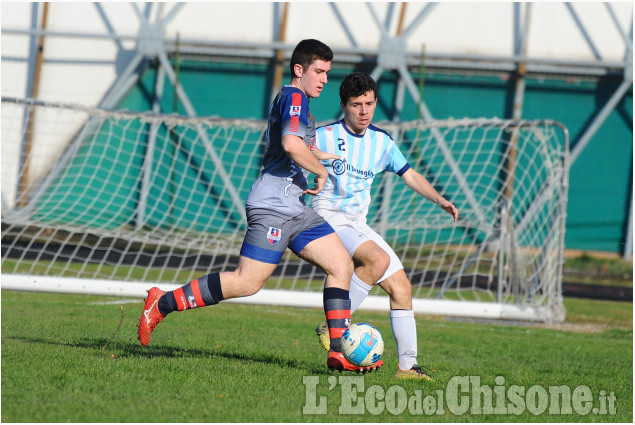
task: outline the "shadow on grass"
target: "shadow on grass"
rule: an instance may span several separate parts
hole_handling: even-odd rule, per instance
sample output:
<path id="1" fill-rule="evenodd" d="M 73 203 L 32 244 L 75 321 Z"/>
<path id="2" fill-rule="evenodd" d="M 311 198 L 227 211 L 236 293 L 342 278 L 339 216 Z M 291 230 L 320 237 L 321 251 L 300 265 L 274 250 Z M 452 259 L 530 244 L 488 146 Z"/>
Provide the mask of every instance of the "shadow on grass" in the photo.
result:
<path id="1" fill-rule="evenodd" d="M 331 373 L 326 367 L 320 368 L 315 367 L 315 362 L 310 360 L 293 359 L 273 353 L 253 352 L 237 352 L 230 348 L 203 349 L 199 348 L 186 348 L 163 344 L 144 347 L 137 342 L 118 341 L 109 343 L 104 351 L 102 347 L 107 343 L 107 338 L 82 338 L 76 341 L 66 341 L 55 339 L 38 338 L 23 336 L 11 336 L 3 335 L 2 339 L 3 345 L 7 339 L 33 344 L 43 344 L 60 347 L 79 348 L 94 350 L 96 354 L 104 357 L 125 358 L 143 357 L 148 358 L 158 357 L 171 358 L 195 358 L 200 357 L 215 358 L 261 363 L 268 366 L 276 366 L 295 369 L 304 373 L 309 373 L 319 375 L 326 375 Z M 327 359 L 324 355 L 324 364 Z"/>

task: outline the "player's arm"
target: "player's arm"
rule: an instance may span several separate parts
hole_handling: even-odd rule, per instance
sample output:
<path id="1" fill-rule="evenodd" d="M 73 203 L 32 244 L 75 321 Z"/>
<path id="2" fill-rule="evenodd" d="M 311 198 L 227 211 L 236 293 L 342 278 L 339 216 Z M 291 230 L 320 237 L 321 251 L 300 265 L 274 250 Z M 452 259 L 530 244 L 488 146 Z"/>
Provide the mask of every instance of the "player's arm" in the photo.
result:
<path id="1" fill-rule="evenodd" d="M 410 167 L 401 177 L 407 186 L 428 200 L 438 204 L 441 208 L 452 216 L 455 222 L 458 220 L 458 211 L 454 205 L 439 194 L 423 175 L 422 175 Z"/>
<path id="2" fill-rule="evenodd" d="M 282 146 L 284 150 L 295 163 L 304 169 L 316 175 L 315 182 L 315 186 L 306 190 L 304 193 L 311 195 L 316 195 L 324 189 L 328 177 L 328 173 L 326 169 L 314 155 L 306 145 L 303 139 L 298 136 L 288 134 L 282 137 Z"/>
<path id="3" fill-rule="evenodd" d="M 324 160 L 333 159 L 337 159 L 341 158 L 337 155 L 332 153 L 321 151 L 318 147 L 314 147 L 311 151 L 316 158 L 317 159 L 321 161 Z"/>

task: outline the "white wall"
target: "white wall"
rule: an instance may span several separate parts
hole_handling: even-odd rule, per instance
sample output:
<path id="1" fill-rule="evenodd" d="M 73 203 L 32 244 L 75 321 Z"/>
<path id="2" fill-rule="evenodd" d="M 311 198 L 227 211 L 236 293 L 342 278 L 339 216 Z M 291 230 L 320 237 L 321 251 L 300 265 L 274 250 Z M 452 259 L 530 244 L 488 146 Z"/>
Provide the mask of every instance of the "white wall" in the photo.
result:
<path id="1" fill-rule="evenodd" d="M 472 53 L 504 56 L 513 54 L 513 5 L 507 2 L 473 3 L 445 2 L 436 5 L 408 39 L 408 50 L 419 52 L 423 43 L 427 52 Z M 119 57 L 121 68 L 126 57 L 119 52 L 119 46 L 111 40 L 80 39 L 49 37 L 45 40 L 45 61 L 40 92 L 40 99 L 77 102 L 94 106 L 116 78 L 118 69 L 115 63 Z M 274 39 L 274 8 L 272 3 L 215 2 L 211 3 L 185 3 L 167 27 L 167 37 L 175 37 L 178 31 L 181 38 L 214 41 L 269 42 Z M 533 3 L 527 54 L 534 57 L 581 60 L 593 60 L 594 56 L 563 2 Z M 290 45 L 303 38 L 319 38 L 333 47 L 351 47 L 349 40 L 327 2 L 291 2 L 286 39 Z M 581 2 L 574 6 L 603 60 L 622 62 L 627 45 L 613 22 L 605 3 Z M 64 3 L 52 2 L 49 8 L 48 29 L 54 31 L 108 34 L 107 26 L 93 3 L 83 2 Z M 366 3 L 340 1 L 337 5 L 359 47 L 376 48 L 382 36 Z M 115 33 L 134 36 L 139 32 L 139 20 L 130 3 L 105 2 L 100 4 Z M 26 96 L 26 63 L 2 60 L 2 96 Z M 2 3 L 0 7 L 2 28 L 29 28 L 32 4 L 26 3 Z M 2 34 L 2 55 L 25 59 L 29 56 L 28 37 Z M 633 9 L 631 1 L 611 4 L 625 33 L 630 31 Z M 427 3 L 409 2 L 406 7 L 404 30 L 415 19 Z M 74 65 L 54 63 L 63 59 L 106 61 L 111 64 Z M 382 23 L 389 5 L 383 2 L 372 2 L 372 6 Z M 396 4 L 388 34 L 395 35 L 401 5 Z M 134 41 L 123 41 L 122 46 L 128 50 L 135 49 Z M 174 2 L 162 5 L 164 16 L 174 7 Z M 147 4 L 139 2 L 139 9 L 144 10 Z M 157 9 L 150 15 L 153 20 Z"/>
<path id="2" fill-rule="evenodd" d="M 46 37 L 39 95 L 40 100 L 97 105 L 129 60 L 136 47 L 136 41 L 88 38 Z M 414 28 L 407 40 L 408 50 L 419 52 L 424 44 L 427 53 L 460 53 L 511 56 L 513 52 L 513 4 L 507 2 L 471 3 L 443 2 L 437 4 L 420 24 Z M 274 5 L 267 2 L 208 2 L 184 4 L 166 28 L 166 37 L 173 38 L 178 33 L 181 39 L 227 42 L 233 41 L 267 43 L 274 40 Z M 595 60 L 594 55 L 563 2 L 533 3 L 527 53 L 530 57 L 581 60 Z M 47 24 L 48 31 L 99 34 L 138 35 L 140 20 L 131 3 L 100 2 L 103 17 L 95 3 L 87 2 L 50 2 Z M 304 38 L 317 38 L 334 47 L 353 47 L 331 7 L 327 2 L 292 2 L 289 7 L 286 42 L 292 44 Z M 623 62 L 627 46 L 604 3 L 581 2 L 573 4 L 603 60 Z M 28 36 L 3 33 L 1 37 L 1 96 L 27 98 L 27 79 L 30 40 Z M 388 10 L 388 2 L 338 2 L 337 6 L 358 47 L 377 48 L 382 36 L 370 8 L 383 23 Z M 67 123 L 68 131 L 60 129 L 61 121 L 53 117 L 38 117 L 37 131 L 45 135 L 46 148 L 37 137 L 33 151 L 38 153 L 29 179 L 34 182 L 47 170 L 68 142 L 68 137 L 79 124 Z M 8 118 L 3 111 L 2 148 L 2 193 L 10 202 L 14 198 L 21 139 L 6 126 Z M 1 29 L 28 29 L 31 24 L 32 4 L 25 2 L 1 2 L 0 7 Z M 625 35 L 631 31 L 633 2 L 620 2 L 611 4 Z M 406 8 L 404 27 L 405 31 L 428 3 L 408 2 Z M 149 19 L 153 21 L 158 13 L 165 17 L 174 7 L 175 3 L 154 4 Z M 395 35 L 402 5 L 396 3 L 387 35 Z M 143 12 L 151 4 L 138 2 L 138 9 Z"/>

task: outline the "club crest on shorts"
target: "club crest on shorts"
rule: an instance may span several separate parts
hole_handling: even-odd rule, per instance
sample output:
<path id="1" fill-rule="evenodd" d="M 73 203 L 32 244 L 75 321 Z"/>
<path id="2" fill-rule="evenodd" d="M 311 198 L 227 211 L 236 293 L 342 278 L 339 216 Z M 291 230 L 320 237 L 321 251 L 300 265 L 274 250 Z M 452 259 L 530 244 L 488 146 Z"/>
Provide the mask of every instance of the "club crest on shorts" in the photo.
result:
<path id="1" fill-rule="evenodd" d="M 267 235 L 267 240 L 273 245 L 274 245 L 280 240 L 281 236 L 281 228 L 269 227 Z"/>

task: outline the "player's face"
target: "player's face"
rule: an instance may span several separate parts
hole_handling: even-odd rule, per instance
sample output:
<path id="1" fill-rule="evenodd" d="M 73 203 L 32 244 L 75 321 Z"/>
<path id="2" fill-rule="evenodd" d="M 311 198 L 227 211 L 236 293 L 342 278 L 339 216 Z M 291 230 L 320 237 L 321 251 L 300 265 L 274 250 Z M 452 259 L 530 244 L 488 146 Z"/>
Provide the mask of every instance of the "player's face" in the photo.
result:
<path id="1" fill-rule="evenodd" d="M 341 104 L 344 114 L 344 119 L 347 126 L 350 130 L 356 134 L 363 134 L 370 124 L 373 118 L 377 102 L 376 98 L 373 91 L 369 91 L 358 97 L 353 97 L 349 98 L 345 105 Z"/>
<path id="2" fill-rule="evenodd" d="M 331 62 L 317 59 L 311 64 L 305 72 L 301 66 L 297 65 L 301 74 L 299 81 L 301 88 L 308 98 L 315 98 L 319 97 L 324 86 L 327 82 L 327 75 L 331 68 Z"/>

